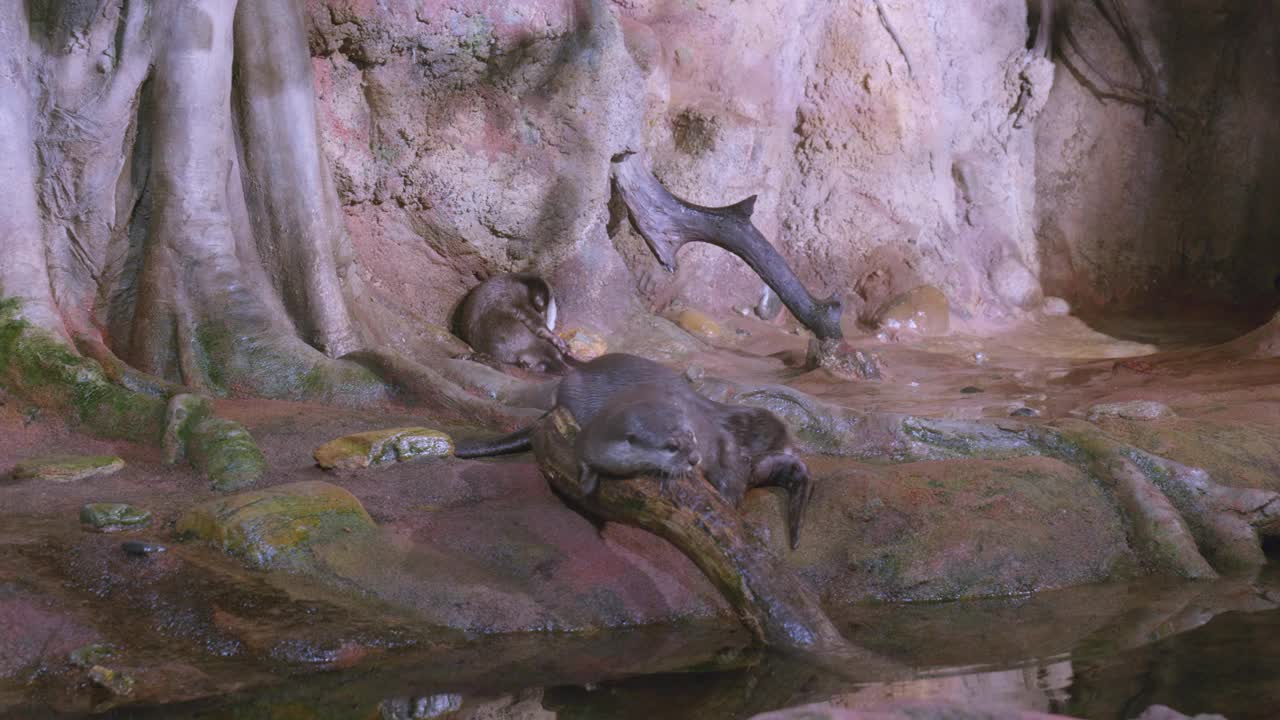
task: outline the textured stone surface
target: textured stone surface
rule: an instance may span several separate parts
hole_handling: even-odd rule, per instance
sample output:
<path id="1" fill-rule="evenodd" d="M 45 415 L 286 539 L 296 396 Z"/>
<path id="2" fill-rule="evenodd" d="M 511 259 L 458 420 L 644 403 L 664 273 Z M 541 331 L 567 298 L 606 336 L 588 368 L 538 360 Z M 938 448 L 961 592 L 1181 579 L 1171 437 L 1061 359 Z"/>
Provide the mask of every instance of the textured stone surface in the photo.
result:
<path id="1" fill-rule="evenodd" d="M 891 332 L 911 332 L 929 336 L 942 335 L 949 331 L 950 323 L 950 310 L 947 298 L 938 288 L 926 285 L 915 288 L 892 299 L 877 314 L 875 320 L 878 327 Z"/>
<path id="2" fill-rule="evenodd" d="M 325 482 L 308 481 L 276 486 L 263 490 L 237 494 L 203 503 L 188 510 L 178 521 L 176 531 L 182 535 L 209 541 L 255 566 L 264 567 L 291 566 L 308 559 L 310 546 L 360 531 L 372 530 L 374 523 L 358 500 L 343 488 Z"/>
<path id="3" fill-rule="evenodd" d="M 98 476 L 110 475 L 124 468 L 125 462 L 120 458 L 112 456 L 89 456 L 52 455 L 28 459 L 15 466 L 12 473 L 13 479 L 37 479 L 62 483 L 76 481 Z"/>
<path id="4" fill-rule="evenodd" d="M 572 328 L 561 332 L 560 336 L 566 341 L 571 355 L 579 360 L 585 361 L 593 359 L 608 352 L 608 345 L 606 340 L 598 334 L 581 328 Z"/>
<path id="5" fill-rule="evenodd" d="M 317 464 L 324 469 L 352 470 L 423 458 L 448 456 L 453 450 L 453 442 L 447 434 L 426 428 L 394 428 L 352 434 L 338 438 L 315 449 L 314 456 Z"/>
<path id="6" fill-rule="evenodd" d="M 686 309 L 679 312 L 675 317 L 675 322 L 682 328 L 691 334 L 702 339 L 712 340 L 721 338 L 724 332 L 721 326 L 713 319 L 705 313 L 691 309 Z"/>
<path id="7" fill-rule="evenodd" d="M 1087 412 L 1087 418 L 1091 421 L 1096 421 L 1107 418 L 1119 418 L 1129 420 L 1152 420 L 1176 417 L 1175 413 L 1165 404 L 1157 401 L 1149 400 L 1134 400 L 1130 401 L 1097 404 L 1090 407 Z"/>
<path id="8" fill-rule="evenodd" d="M 82 523 L 104 532 L 109 532 L 146 526 L 151 521 L 151 513 L 146 510 L 122 503 L 90 503 L 83 506 L 80 513 L 80 519 Z"/>

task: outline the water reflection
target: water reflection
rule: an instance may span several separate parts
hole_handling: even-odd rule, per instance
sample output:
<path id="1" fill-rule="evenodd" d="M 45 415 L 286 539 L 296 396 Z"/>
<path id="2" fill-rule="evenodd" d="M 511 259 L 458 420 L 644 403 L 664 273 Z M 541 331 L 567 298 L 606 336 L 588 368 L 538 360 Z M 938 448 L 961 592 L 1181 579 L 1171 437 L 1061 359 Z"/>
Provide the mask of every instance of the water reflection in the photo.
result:
<path id="1" fill-rule="evenodd" d="M 285 707 L 289 718 L 350 717 L 391 720 L 446 718 L 450 720 L 738 719 L 783 708 L 816 704 L 815 709 L 869 709 L 902 702 L 944 703 L 1010 713 L 1030 711 L 1093 718 L 1134 718 L 1152 704 L 1167 705 L 1187 714 L 1219 712 L 1234 720 L 1275 717 L 1280 699 L 1280 573 L 1273 566 L 1259 575 L 1212 582 L 1097 586 L 995 600 L 850 608 L 836 618 L 850 639 L 911 667 L 913 678 L 852 680 L 791 658 L 743 650 L 744 635 L 686 628 L 575 636 L 482 639 L 470 646 L 438 649 L 428 656 L 390 656 L 379 667 L 298 677 L 285 684 L 233 698 L 130 711 L 128 717 L 278 718 Z"/>

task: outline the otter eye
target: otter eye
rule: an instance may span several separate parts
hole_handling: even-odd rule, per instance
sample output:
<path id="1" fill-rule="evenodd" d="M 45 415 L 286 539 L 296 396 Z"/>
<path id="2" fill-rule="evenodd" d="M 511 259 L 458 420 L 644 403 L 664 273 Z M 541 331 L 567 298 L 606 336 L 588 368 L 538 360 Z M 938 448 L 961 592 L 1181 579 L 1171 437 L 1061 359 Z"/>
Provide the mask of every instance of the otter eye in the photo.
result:
<path id="1" fill-rule="evenodd" d="M 635 444 L 638 438 L 634 433 L 626 433 L 625 438 L 626 442 L 630 444 Z"/>
<path id="2" fill-rule="evenodd" d="M 679 445 L 674 441 L 669 441 L 663 446 L 665 450 L 672 452 L 679 450 Z"/>

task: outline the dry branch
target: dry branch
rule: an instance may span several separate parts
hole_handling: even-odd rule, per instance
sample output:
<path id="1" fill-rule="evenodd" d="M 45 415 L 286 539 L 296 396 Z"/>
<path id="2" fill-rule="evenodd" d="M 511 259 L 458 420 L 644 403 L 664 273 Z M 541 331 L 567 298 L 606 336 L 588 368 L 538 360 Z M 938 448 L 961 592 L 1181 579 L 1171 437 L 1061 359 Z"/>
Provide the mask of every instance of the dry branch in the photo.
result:
<path id="1" fill-rule="evenodd" d="M 675 269 L 677 251 L 687 242 L 703 242 L 720 247 L 740 257 L 768 284 L 797 319 L 822 339 L 840 339 L 842 335 L 840 324 L 842 303 L 836 296 L 820 302 L 810 294 L 781 256 L 751 222 L 756 195 L 732 205 L 714 208 L 699 206 L 674 197 L 653 175 L 639 155 L 624 153 L 614 158 L 613 173 L 615 183 L 637 228 L 661 264 L 670 271 Z"/>
<path id="2" fill-rule="evenodd" d="M 660 479 L 645 477 L 623 480 L 605 480 L 588 496 L 580 486 L 573 448 L 578 428 L 571 415 L 561 407 L 535 425 L 532 444 L 541 471 L 555 489 L 593 517 L 639 527 L 664 538 L 691 559 L 724 596 L 759 643 L 778 650 L 801 654 L 818 663 L 854 673 L 881 673 L 894 668 L 892 662 L 849 644 L 825 615 L 813 593 L 752 532 L 734 508 L 698 473 L 685 479 L 667 481 L 668 491 L 663 493 Z"/>

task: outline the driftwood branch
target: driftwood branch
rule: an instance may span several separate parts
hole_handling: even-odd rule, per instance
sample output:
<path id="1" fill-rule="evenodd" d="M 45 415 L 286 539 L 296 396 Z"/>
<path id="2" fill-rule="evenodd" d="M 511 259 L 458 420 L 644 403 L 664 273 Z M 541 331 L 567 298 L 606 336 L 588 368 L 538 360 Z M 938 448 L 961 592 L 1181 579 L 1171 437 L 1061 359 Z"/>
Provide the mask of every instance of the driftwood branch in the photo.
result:
<path id="1" fill-rule="evenodd" d="M 573 447 L 578 428 L 569 411 L 559 407 L 535 425 L 532 435 L 533 449 L 542 473 L 559 493 L 591 516 L 638 527 L 666 539 L 692 560 L 730 603 L 760 645 L 802 656 L 817 664 L 862 676 L 901 673 L 896 665 L 868 651 L 850 645 L 826 616 L 813 593 L 753 534 L 734 508 L 700 475 L 668 481 L 665 493 L 660 479 L 645 477 L 624 480 L 604 479 L 593 493 L 587 495 L 579 482 Z"/>
<path id="2" fill-rule="evenodd" d="M 698 206 L 675 197 L 655 178 L 640 156 L 631 152 L 614 157 L 613 174 L 615 183 L 637 228 L 661 264 L 670 271 L 676 269 L 676 252 L 687 242 L 706 242 L 739 256 L 768 284 L 797 319 L 822 339 L 841 339 L 840 323 L 842 303 L 836 296 L 820 302 L 810 294 L 781 256 L 751 222 L 756 195 L 733 205 L 715 208 Z"/>

